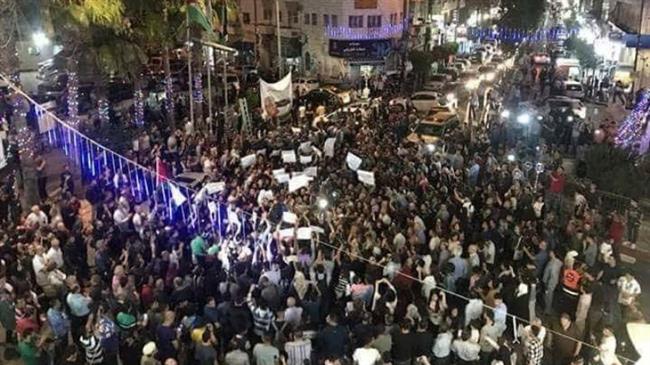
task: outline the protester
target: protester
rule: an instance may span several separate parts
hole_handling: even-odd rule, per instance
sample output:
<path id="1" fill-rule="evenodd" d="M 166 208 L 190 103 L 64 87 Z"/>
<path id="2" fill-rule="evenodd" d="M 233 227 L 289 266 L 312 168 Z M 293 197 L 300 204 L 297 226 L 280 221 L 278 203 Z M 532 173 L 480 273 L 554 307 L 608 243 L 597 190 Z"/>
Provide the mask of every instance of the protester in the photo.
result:
<path id="1" fill-rule="evenodd" d="M 67 173 L 61 176 L 62 193 L 48 207 L 44 199 L 16 224 L 3 220 L 0 246 L 0 321 L 5 329 L 18 332 L 18 347 L 25 362 L 74 360 L 74 347 L 90 363 L 192 364 L 267 365 L 341 364 L 350 359 L 359 364 L 475 364 L 510 363 L 511 354 L 532 365 L 551 358 L 553 364 L 568 365 L 588 346 L 606 360 L 614 359 L 623 323 L 637 316 L 641 286 L 632 275 L 617 268 L 618 247 L 625 231 L 620 218 L 596 221 L 591 213 L 600 208 L 584 195 L 577 210 L 566 205 L 567 179 L 559 155 L 541 150 L 528 162 L 516 140 L 493 138 L 488 126 L 481 126 L 471 138 L 462 128 L 448 131 L 433 148 L 406 140 L 415 113 L 408 104 L 398 108 L 378 99 L 369 110 L 344 112 L 312 123 L 317 106 L 306 106 L 296 125 L 269 121 L 246 136 L 228 136 L 217 145 L 194 124 L 175 129 L 152 119 L 136 148 L 125 152 L 141 165 L 170 178 L 186 171 L 204 175 L 201 192 L 183 201 L 162 178 L 144 182 L 127 167 L 103 166 L 85 186 L 76 185 Z M 616 322 L 606 328 L 593 318 L 601 305 Z M 54 335 L 54 352 L 40 342 L 50 329 Z M 531 172 L 526 163 L 544 161 L 545 171 Z M 537 297 L 544 298 L 544 323 L 538 314 Z M 597 340 L 583 334 L 603 334 Z M 85 211 L 80 197 L 92 209 Z M 550 348 L 542 349 L 545 337 Z"/>

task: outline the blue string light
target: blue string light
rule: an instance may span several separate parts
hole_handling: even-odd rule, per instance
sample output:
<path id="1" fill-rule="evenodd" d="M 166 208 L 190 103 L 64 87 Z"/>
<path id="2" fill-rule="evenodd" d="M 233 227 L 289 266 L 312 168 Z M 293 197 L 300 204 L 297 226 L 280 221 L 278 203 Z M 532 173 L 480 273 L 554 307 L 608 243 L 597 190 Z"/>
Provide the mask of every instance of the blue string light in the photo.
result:
<path id="1" fill-rule="evenodd" d="M 649 116 L 650 100 L 650 91 L 647 91 L 642 94 L 641 98 L 630 113 L 619 126 L 615 140 L 615 143 L 621 148 L 630 150 L 640 156 L 647 153 L 650 142 L 650 129 L 647 122 Z"/>

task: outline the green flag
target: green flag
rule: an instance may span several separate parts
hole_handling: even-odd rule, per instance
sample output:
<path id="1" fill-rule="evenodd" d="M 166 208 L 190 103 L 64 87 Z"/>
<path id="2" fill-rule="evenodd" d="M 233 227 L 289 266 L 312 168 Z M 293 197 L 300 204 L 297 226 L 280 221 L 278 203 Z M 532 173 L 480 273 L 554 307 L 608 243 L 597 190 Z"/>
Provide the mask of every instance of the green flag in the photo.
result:
<path id="1" fill-rule="evenodd" d="M 213 32 L 210 22 L 202 10 L 194 0 L 187 0 L 187 13 L 188 19 L 190 24 L 195 24 L 199 25 L 202 29 L 211 33 Z"/>

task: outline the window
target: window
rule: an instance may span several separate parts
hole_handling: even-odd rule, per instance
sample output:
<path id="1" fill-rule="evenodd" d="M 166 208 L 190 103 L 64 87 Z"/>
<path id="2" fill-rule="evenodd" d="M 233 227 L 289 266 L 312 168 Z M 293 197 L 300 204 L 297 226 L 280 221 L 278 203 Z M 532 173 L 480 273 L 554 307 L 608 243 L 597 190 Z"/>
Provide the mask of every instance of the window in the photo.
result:
<path id="1" fill-rule="evenodd" d="M 297 24 L 298 22 L 298 13 L 296 12 L 289 12 L 288 15 L 288 20 L 290 24 Z"/>
<path id="2" fill-rule="evenodd" d="M 309 25 L 310 23 L 310 15 L 309 13 L 305 13 L 304 16 L 304 23 L 305 25 Z"/>
<path id="3" fill-rule="evenodd" d="M 373 15 L 375 16 L 369 15 L 368 17 L 367 24 L 368 28 L 377 28 L 381 27 L 381 15 Z"/>
<path id="4" fill-rule="evenodd" d="M 311 21 L 312 25 L 317 25 L 318 23 L 317 19 L 317 15 L 316 13 L 312 13 L 311 16 Z"/>
<path id="5" fill-rule="evenodd" d="M 263 19 L 267 21 L 271 20 L 272 16 L 272 10 L 270 9 L 263 9 Z"/>
<path id="6" fill-rule="evenodd" d="M 331 15 L 331 26 L 335 27 L 338 26 L 338 19 L 337 15 Z"/>
<path id="7" fill-rule="evenodd" d="M 397 18 L 398 14 L 397 13 L 394 13 L 390 14 L 390 24 L 392 25 L 396 25 L 398 23 L 398 19 Z"/>
<path id="8" fill-rule="evenodd" d="M 328 25 L 329 27 L 329 16 L 328 14 L 324 14 L 323 17 L 323 25 L 327 27 Z"/>
<path id="9" fill-rule="evenodd" d="M 242 22 L 245 24 L 250 24 L 250 14 L 248 13 L 242 13 Z"/>
<path id="10" fill-rule="evenodd" d="M 363 26 L 363 16 L 349 16 L 349 27 L 352 28 L 362 28 Z"/>

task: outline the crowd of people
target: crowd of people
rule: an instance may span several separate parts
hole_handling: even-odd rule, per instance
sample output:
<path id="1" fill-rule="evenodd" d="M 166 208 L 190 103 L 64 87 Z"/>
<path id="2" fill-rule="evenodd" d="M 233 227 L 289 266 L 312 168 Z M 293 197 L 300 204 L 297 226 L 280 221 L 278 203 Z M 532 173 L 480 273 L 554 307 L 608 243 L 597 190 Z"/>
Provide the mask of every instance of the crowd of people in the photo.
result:
<path id="1" fill-rule="evenodd" d="M 520 153 L 518 140 L 494 139 L 487 128 L 479 129 L 471 141 L 462 129 L 450 131 L 436 147 L 412 143 L 403 138 L 415 111 L 392 107 L 380 100 L 353 112 L 342 112 L 330 120 L 320 114 L 316 123 L 300 114 L 295 125 L 272 122 L 217 146 L 191 124 L 175 129 L 153 120 L 127 156 L 156 171 L 163 164 L 172 176 L 184 172 L 204 172 L 207 181 L 226 183 L 205 202 L 187 201 L 185 205 L 200 205 L 198 212 L 219 213 L 218 223 L 199 214 L 188 224 L 159 200 L 136 193 L 126 172 L 107 169 L 82 188 L 68 174 L 61 176 L 61 194 L 32 207 L 26 215 L 3 209 L 0 242 L 0 323 L 25 364 L 224 364 L 228 365 L 383 364 L 410 365 L 446 364 L 535 365 L 619 364 L 626 323 L 645 321 L 638 302 L 641 288 L 633 273 L 620 265 L 619 248 L 625 238 L 622 219 L 602 214 L 597 194 L 588 194 L 571 202 L 566 198 L 567 179 L 559 158 L 542 148 Z M 307 186 L 291 191 L 280 175 L 302 172 L 308 167 L 317 168 Z M 8 183 L 0 196 L 7 207 L 20 198 Z M 374 173 L 373 181 L 359 179 L 357 169 Z M 527 161 L 544 163 L 546 172 L 528 168 Z M 354 169 L 347 160 L 348 152 L 362 159 Z M 300 158 L 286 159 L 280 151 L 293 151 Z M 255 161 L 242 163 L 252 153 Z"/>

